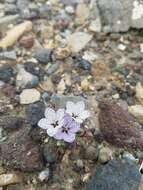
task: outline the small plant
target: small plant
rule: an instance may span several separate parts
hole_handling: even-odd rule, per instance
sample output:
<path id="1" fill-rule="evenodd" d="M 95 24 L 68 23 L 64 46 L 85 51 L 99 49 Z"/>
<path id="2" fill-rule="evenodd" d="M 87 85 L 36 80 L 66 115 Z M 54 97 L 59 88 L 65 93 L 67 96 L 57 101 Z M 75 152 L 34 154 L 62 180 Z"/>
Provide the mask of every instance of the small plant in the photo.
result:
<path id="1" fill-rule="evenodd" d="M 58 140 L 63 140 L 66 142 L 72 143 L 75 140 L 76 134 L 79 130 L 81 125 L 90 115 L 89 111 L 87 110 L 85 110 L 85 105 L 83 101 L 82 101 L 75 103 L 68 101 L 66 105 L 66 109 L 59 109 L 56 111 L 51 108 L 46 108 L 45 113 L 45 118 L 43 118 L 38 122 L 38 126 L 41 128 L 46 130 L 48 135 L 51 137 L 53 137 Z"/>

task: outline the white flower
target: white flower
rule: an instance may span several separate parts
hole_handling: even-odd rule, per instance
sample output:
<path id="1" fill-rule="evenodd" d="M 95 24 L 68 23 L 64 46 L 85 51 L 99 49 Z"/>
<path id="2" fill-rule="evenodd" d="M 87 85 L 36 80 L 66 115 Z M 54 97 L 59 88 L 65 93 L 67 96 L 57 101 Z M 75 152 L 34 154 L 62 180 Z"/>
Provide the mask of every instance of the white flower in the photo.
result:
<path id="1" fill-rule="evenodd" d="M 85 105 L 83 101 L 80 101 L 76 103 L 74 103 L 70 101 L 68 101 L 66 105 L 66 113 L 68 113 L 77 123 L 81 123 L 90 116 L 90 114 L 88 110 L 85 110 Z"/>
<path id="2" fill-rule="evenodd" d="M 60 109 L 56 111 L 54 111 L 54 110 L 50 108 L 46 108 L 45 113 L 45 118 L 43 118 L 38 122 L 38 126 L 43 129 L 47 130 L 47 134 L 52 137 L 56 134 L 59 128 L 61 128 L 61 127 L 63 123 L 62 123 L 63 121 L 62 120 L 64 116 L 65 111 L 64 109 Z"/>

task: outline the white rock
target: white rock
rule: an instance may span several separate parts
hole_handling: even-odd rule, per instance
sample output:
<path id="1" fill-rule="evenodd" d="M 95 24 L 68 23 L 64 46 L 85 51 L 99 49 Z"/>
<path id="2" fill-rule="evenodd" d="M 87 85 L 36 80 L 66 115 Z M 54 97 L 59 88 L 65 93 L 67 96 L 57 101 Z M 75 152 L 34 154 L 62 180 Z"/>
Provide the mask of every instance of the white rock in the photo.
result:
<path id="1" fill-rule="evenodd" d="M 49 179 L 49 169 L 48 169 L 41 171 L 39 174 L 38 178 L 41 182 L 46 181 Z"/>
<path id="2" fill-rule="evenodd" d="M 74 14 L 74 12 L 75 12 L 73 7 L 71 6 L 67 6 L 66 5 L 65 10 L 68 14 Z"/>
<path id="3" fill-rule="evenodd" d="M 137 83 L 136 88 L 136 97 L 138 101 L 142 104 L 143 104 L 143 85 L 142 87 L 141 83 Z"/>
<path id="4" fill-rule="evenodd" d="M 68 37 L 67 41 L 68 43 L 68 47 L 70 48 L 71 52 L 77 53 L 78 52 L 83 49 L 92 38 L 92 35 L 89 34 L 84 32 L 76 32 L 72 34 Z"/>
<path id="5" fill-rule="evenodd" d="M 143 4 L 138 2 L 139 1 L 135 0 L 133 3 L 134 9 L 133 7 L 132 14 L 132 18 L 133 20 L 137 20 L 140 19 L 143 15 Z"/>
<path id="6" fill-rule="evenodd" d="M 102 26 L 100 18 L 95 19 L 97 20 L 92 21 L 89 27 L 89 30 L 93 32 L 101 32 Z"/>
<path id="7" fill-rule="evenodd" d="M 20 95 L 20 103 L 23 104 L 28 104 L 36 102 L 40 100 L 40 92 L 38 90 L 34 89 L 24 89 Z"/>
<path id="8" fill-rule="evenodd" d="M 98 57 L 98 55 L 94 52 L 89 51 L 85 51 L 83 57 L 82 58 L 90 62 L 91 62 L 97 59 Z"/>
<path id="9" fill-rule="evenodd" d="M 22 88 L 28 87 L 30 88 L 34 87 L 38 84 L 39 80 L 37 76 L 35 76 L 30 73 L 26 71 L 25 70 L 24 68 L 20 68 L 16 78 L 16 86 Z"/>
<path id="10" fill-rule="evenodd" d="M 119 50 L 124 51 L 126 48 L 127 47 L 123 44 L 119 44 L 118 47 Z"/>
<path id="11" fill-rule="evenodd" d="M 143 43 L 140 44 L 140 50 L 142 54 L 143 52 Z"/>
<path id="12" fill-rule="evenodd" d="M 0 186 L 6 186 L 11 184 L 20 183 L 21 181 L 21 179 L 19 175 L 13 174 L 4 174 L 0 175 Z"/>
<path id="13" fill-rule="evenodd" d="M 133 105 L 132 107 L 131 105 L 128 109 L 131 114 L 136 118 L 140 121 L 139 122 L 143 123 L 143 106 L 141 105 Z"/>

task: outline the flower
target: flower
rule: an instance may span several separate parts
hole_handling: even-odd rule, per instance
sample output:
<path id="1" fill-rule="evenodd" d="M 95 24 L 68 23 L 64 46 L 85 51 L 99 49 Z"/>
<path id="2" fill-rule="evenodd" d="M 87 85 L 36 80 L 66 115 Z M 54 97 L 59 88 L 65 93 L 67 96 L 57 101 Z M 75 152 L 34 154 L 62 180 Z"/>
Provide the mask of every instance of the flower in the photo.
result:
<path id="1" fill-rule="evenodd" d="M 68 101 L 66 105 L 66 114 L 67 112 L 70 116 L 71 114 L 72 119 L 76 121 L 78 123 L 84 123 L 82 122 L 90 116 L 90 114 L 88 110 L 85 110 L 85 105 L 83 101 L 80 101 L 76 103 L 74 103 L 70 101 Z"/>
<path id="2" fill-rule="evenodd" d="M 59 128 L 59 129 L 55 136 L 53 137 L 58 140 L 63 140 L 70 143 L 74 141 L 75 139 L 75 134 L 80 128 L 80 124 L 79 124 L 74 121 L 73 120 L 70 115 L 65 113 L 65 115 L 63 119 L 63 124 L 61 128 Z"/>
<path id="3" fill-rule="evenodd" d="M 38 122 L 38 126 L 43 129 L 47 130 L 47 134 L 52 137 L 56 134 L 58 130 L 62 125 L 62 120 L 64 116 L 65 112 L 65 110 L 63 109 L 59 109 L 56 111 L 54 111 L 54 110 L 50 108 L 46 108 L 45 113 L 45 118 L 43 118 Z"/>

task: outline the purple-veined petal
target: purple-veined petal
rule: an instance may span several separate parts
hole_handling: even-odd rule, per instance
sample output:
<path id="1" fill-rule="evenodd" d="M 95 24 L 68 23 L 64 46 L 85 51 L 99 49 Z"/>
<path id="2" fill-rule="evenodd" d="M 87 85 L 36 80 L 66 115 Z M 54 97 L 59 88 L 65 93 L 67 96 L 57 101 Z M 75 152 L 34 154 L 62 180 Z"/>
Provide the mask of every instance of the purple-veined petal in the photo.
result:
<path id="1" fill-rule="evenodd" d="M 63 138 L 63 132 L 61 130 L 57 130 L 59 131 L 54 135 L 54 138 L 58 140 L 62 140 Z"/>
<path id="2" fill-rule="evenodd" d="M 75 133 L 79 131 L 80 127 L 80 124 L 76 123 L 77 122 L 72 122 L 70 126 L 69 132 L 71 133 Z"/>
<path id="3" fill-rule="evenodd" d="M 75 140 L 75 134 L 73 133 L 67 133 L 69 134 L 64 133 L 63 138 L 64 141 L 71 143 Z"/>
<path id="4" fill-rule="evenodd" d="M 39 119 L 38 125 L 40 128 L 45 129 L 49 128 L 50 125 L 48 119 L 44 118 L 43 117 L 40 121 Z"/>
<path id="5" fill-rule="evenodd" d="M 51 108 L 46 108 L 45 113 L 45 117 L 48 119 L 49 123 L 53 123 L 55 120 L 56 119 L 56 115 L 55 111 Z"/>
<path id="6" fill-rule="evenodd" d="M 56 113 L 56 119 L 59 121 L 63 119 L 65 111 L 64 109 L 58 109 Z"/>

